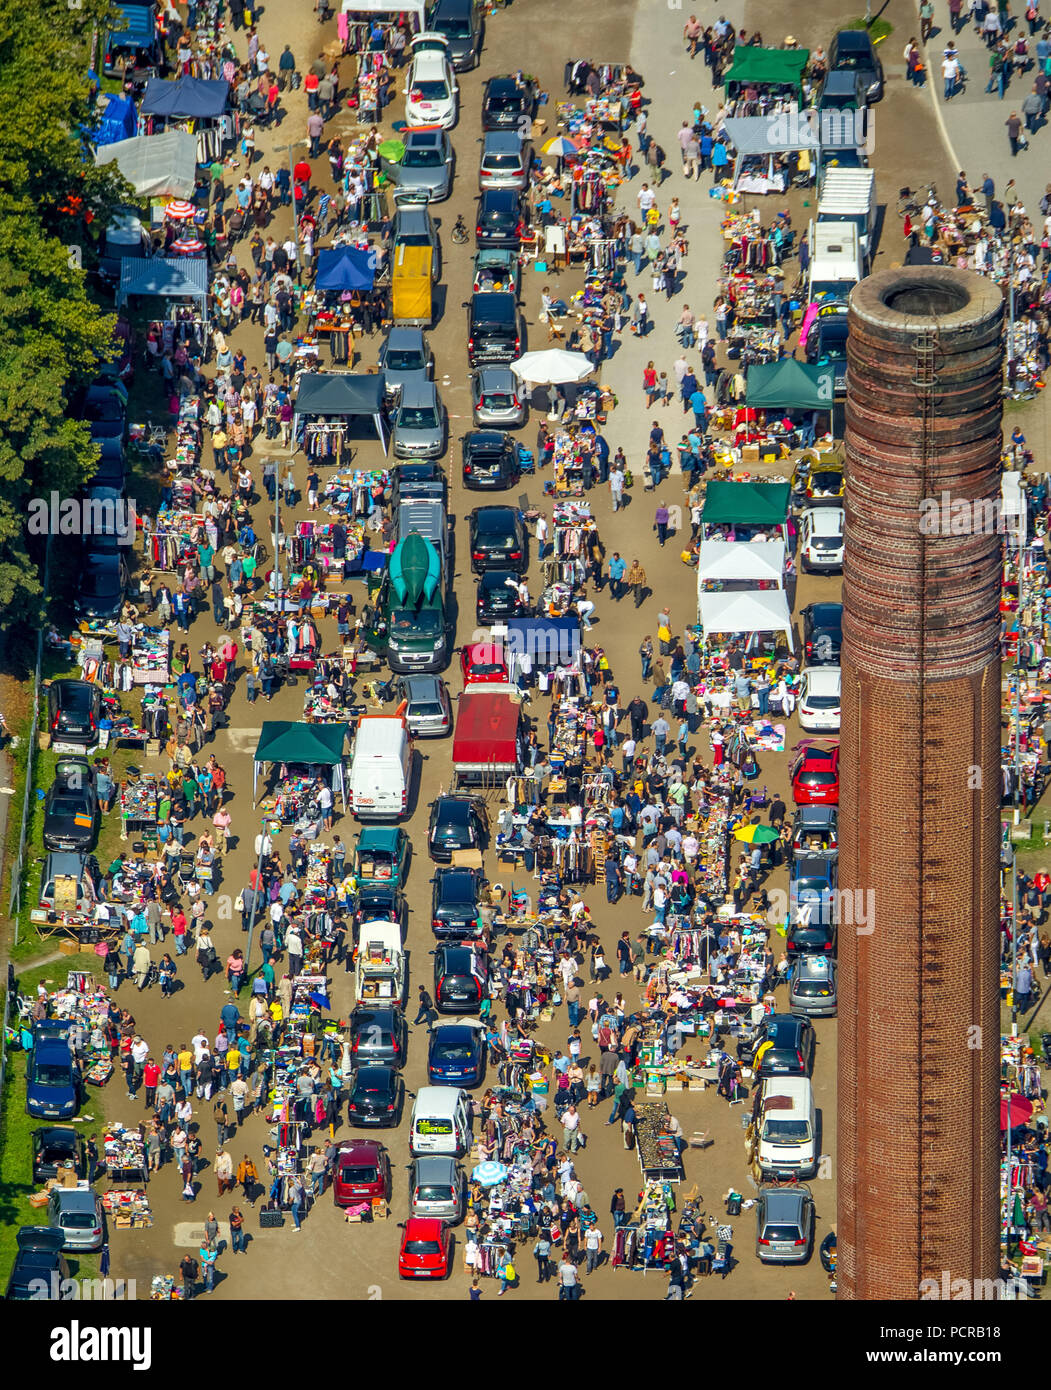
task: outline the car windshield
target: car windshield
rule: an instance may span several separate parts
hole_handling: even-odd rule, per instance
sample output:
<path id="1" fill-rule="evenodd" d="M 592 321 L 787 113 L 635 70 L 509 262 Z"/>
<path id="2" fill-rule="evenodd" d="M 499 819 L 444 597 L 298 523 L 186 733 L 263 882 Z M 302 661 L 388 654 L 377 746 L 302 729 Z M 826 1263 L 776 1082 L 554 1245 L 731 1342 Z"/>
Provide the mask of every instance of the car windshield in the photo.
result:
<path id="1" fill-rule="evenodd" d="M 443 160 L 441 150 L 434 147 L 428 148 L 410 148 L 406 150 L 401 162 L 404 168 L 429 168 L 442 166 Z"/>
<path id="2" fill-rule="evenodd" d="M 437 1241 L 419 1240 L 410 1240 L 406 1242 L 405 1249 L 406 1254 L 422 1256 L 435 1255 L 440 1254 L 440 1247 Z"/>
<path id="3" fill-rule="evenodd" d="M 84 803 L 68 799 L 56 799 L 52 804 L 52 814 L 59 816 L 73 817 L 82 811 Z"/>
<path id="4" fill-rule="evenodd" d="M 388 351 L 385 361 L 386 368 L 395 371 L 412 371 L 423 370 L 426 364 L 423 355 L 415 350 L 401 350 L 393 349 Z"/>
<path id="5" fill-rule="evenodd" d="M 868 70 L 873 66 L 868 54 L 862 51 L 846 52 L 840 51 L 837 55 L 835 66 L 835 71 L 847 71 Z"/>
<path id="6" fill-rule="evenodd" d="M 470 673 L 476 675 L 480 675 L 503 674 L 505 668 L 502 663 L 483 661 L 472 659 L 469 666 Z"/>
<path id="7" fill-rule="evenodd" d="M 512 222 L 515 218 L 515 211 L 511 208 L 506 208 L 492 207 L 485 210 L 485 214 L 482 220 L 486 223 L 496 225 L 504 224 Z"/>
<path id="8" fill-rule="evenodd" d="M 471 22 L 469 18 L 452 18 L 441 21 L 440 32 L 450 38 L 466 38 L 471 36 Z"/>
<path id="9" fill-rule="evenodd" d="M 419 407 L 413 407 L 405 406 L 399 411 L 398 424 L 400 428 L 421 429 L 435 429 L 438 424 L 437 413 L 434 407 L 429 406 Z"/>
<path id="10" fill-rule="evenodd" d="M 810 1127 L 808 1121 L 804 1120 L 777 1119 L 771 1118 L 765 1122 L 763 1137 L 768 1141 L 782 1143 L 801 1143 L 807 1141 L 810 1137 Z"/>
<path id="11" fill-rule="evenodd" d="M 441 626 L 439 614 L 434 609 L 425 609 L 418 612 L 407 610 L 395 610 L 392 616 L 392 630 L 397 634 L 413 632 L 430 636 L 438 634 Z"/>
<path id="12" fill-rule="evenodd" d="M 435 101 L 447 99 L 449 94 L 445 81 L 440 79 L 420 80 L 415 83 L 413 89 L 413 99 L 429 101 Z"/>
<path id="13" fill-rule="evenodd" d="M 38 1084 L 49 1087 L 58 1087 L 69 1086 L 71 1082 L 70 1068 L 59 1064 L 37 1063 L 33 1070 L 33 1079 Z"/>
<path id="14" fill-rule="evenodd" d="M 340 1181 L 347 1184 L 371 1184 L 378 1180 L 378 1173 L 375 1165 L 360 1165 L 358 1166 L 343 1166 L 340 1170 Z"/>

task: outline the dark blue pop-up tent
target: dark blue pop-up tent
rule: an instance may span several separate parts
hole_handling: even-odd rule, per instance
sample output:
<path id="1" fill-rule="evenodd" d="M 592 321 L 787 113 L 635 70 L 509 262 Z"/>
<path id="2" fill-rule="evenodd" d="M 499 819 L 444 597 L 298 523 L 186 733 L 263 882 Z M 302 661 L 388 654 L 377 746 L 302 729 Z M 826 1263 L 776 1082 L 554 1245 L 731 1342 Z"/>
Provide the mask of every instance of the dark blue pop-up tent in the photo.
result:
<path id="1" fill-rule="evenodd" d="M 142 103 L 142 114 L 176 119 L 187 118 L 200 119 L 217 118 L 226 110 L 230 84 L 224 80 L 207 80 L 185 76 L 173 81 L 154 78 L 147 83 Z"/>
<path id="2" fill-rule="evenodd" d="M 317 262 L 316 288 L 323 291 L 336 292 L 372 289 L 374 281 L 374 269 L 370 252 L 349 246 L 323 249 L 318 253 Z"/>
<path id="3" fill-rule="evenodd" d="M 137 119 L 134 101 L 122 96 L 113 95 L 108 98 L 105 110 L 97 131 L 92 138 L 96 148 L 121 141 L 135 136 L 137 129 Z"/>

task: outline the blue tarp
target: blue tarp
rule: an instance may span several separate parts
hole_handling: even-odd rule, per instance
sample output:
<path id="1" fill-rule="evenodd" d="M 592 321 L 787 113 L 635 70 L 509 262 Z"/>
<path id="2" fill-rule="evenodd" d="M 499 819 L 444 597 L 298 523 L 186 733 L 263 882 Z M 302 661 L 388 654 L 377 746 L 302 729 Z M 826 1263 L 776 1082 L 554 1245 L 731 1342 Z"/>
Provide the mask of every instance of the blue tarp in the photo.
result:
<path id="1" fill-rule="evenodd" d="M 122 96 L 113 95 L 109 97 L 102 119 L 93 140 L 96 148 L 121 141 L 135 136 L 137 129 L 137 118 L 134 102 Z"/>
<path id="2" fill-rule="evenodd" d="M 576 664 L 581 644 L 581 626 L 578 618 L 545 618 L 512 619 L 507 622 L 508 634 L 503 640 L 505 649 L 516 656 L 528 655 L 534 667 L 570 666 Z"/>
<path id="3" fill-rule="evenodd" d="M 142 114 L 174 118 L 186 118 L 201 119 L 218 117 L 226 110 L 230 84 L 224 80 L 206 80 L 185 76 L 173 81 L 154 78 L 147 82 L 141 108 Z"/>
<path id="4" fill-rule="evenodd" d="M 339 291 L 370 290 L 374 285 L 374 273 L 370 253 L 348 245 L 342 247 L 322 249 L 317 256 L 317 272 L 315 285 L 318 290 L 334 292 Z"/>

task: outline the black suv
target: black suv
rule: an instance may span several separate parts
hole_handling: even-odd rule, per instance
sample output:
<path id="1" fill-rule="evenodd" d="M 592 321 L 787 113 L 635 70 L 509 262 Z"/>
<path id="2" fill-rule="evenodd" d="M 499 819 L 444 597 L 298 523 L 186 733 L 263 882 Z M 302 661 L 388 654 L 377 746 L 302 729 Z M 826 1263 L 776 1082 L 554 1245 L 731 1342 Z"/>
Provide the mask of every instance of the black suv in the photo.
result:
<path id="1" fill-rule="evenodd" d="M 476 614 L 478 623 L 486 625 L 516 617 L 526 617 L 531 615 L 516 587 L 512 588 L 508 581 L 518 582 L 518 575 L 506 569 L 484 571 L 479 578 L 476 597 Z"/>
<path id="2" fill-rule="evenodd" d="M 47 794 L 44 807 L 43 840 L 45 848 L 52 850 L 74 850 L 87 852 L 93 848 L 98 827 L 99 807 L 94 767 L 85 759 L 73 757 L 61 760 L 55 768 L 55 779 Z"/>
<path id="3" fill-rule="evenodd" d="M 506 292 L 478 292 L 465 307 L 469 308 L 468 329 L 468 358 L 471 366 L 510 363 L 522 354 L 524 342 L 524 328 L 514 294 Z"/>
<path id="4" fill-rule="evenodd" d="M 91 747 L 97 742 L 101 703 L 98 687 L 90 683 L 74 679 L 61 679 L 53 682 L 48 688 L 48 717 L 50 734 L 54 743 L 72 743 Z"/>
<path id="5" fill-rule="evenodd" d="M 771 1015 L 765 1022 L 755 1043 L 751 1048 L 751 1055 L 757 1079 L 775 1076 L 794 1076 L 809 1077 L 812 1066 L 815 1040 L 814 1029 L 809 1019 L 800 1014 Z M 767 1042 L 773 1045 L 763 1050 Z"/>
<path id="6" fill-rule="evenodd" d="M 818 602 L 809 605 L 802 610 L 805 664 L 810 666 L 839 665 L 842 639 L 842 624 L 843 604 L 838 602 Z"/>
<path id="7" fill-rule="evenodd" d="M 481 870 L 457 867 L 438 869 L 433 880 L 432 907 L 432 930 L 437 937 L 472 937 L 477 934 L 478 898 L 485 881 Z"/>
<path id="8" fill-rule="evenodd" d="M 440 463 L 435 460 L 414 462 L 399 462 L 392 468 L 392 512 L 397 515 L 401 502 L 412 500 L 439 500 L 446 507 L 448 490 L 446 477 Z"/>
<path id="9" fill-rule="evenodd" d="M 493 505 L 476 508 L 470 515 L 469 539 L 472 569 L 477 575 L 490 568 L 500 568 L 523 574 L 528 570 L 528 558 L 526 534 L 518 512 L 514 507 Z"/>
<path id="10" fill-rule="evenodd" d="M 428 846 L 431 857 L 438 862 L 449 863 L 454 851 L 468 849 L 482 849 L 486 840 L 487 822 L 483 803 L 469 797 L 450 795 L 438 796 L 432 805 L 428 834 Z"/>
<path id="11" fill-rule="evenodd" d="M 441 944 L 434 954 L 435 1007 L 442 1013 L 474 1013 L 480 1008 L 487 983 L 483 961 L 470 947 Z"/>
<path id="12" fill-rule="evenodd" d="M 349 1026 L 349 1039 L 354 1065 L 378 1064 L 400 1068 L 406 1060 L 407 1048 L 407 1027 L 401 1009 L 391 1006 L 378 1006 L 358 1005 L 351 1014 Z"/>
<path id="13" fill-rule="evenodd" d="M 514 485 L 520 477 L 517 445 L 507 433 L 493 430 L 479 430 L 466 432 L 462 441 L 462 482 L 467 489 L 503 489 Z"/>
<path id="14" fill-rule="evenodd" d="M 520 194 L 514 189 L 497 188 L 484 190 L 478 200 L 476 218 L 476 243 L 480 246 L 520 249 L 522 236 L 526 226 Z"/>
<path id="15" fill-rule="evenodd" d="M 496 130 L 522 131 L 526 122 L 531 123 L 536 111 L 536 92 L 529 82 L 520 87 L 511 75 L 491 77 L 485 84 L 482 102 L 482 130 L 486 132 Z"/>

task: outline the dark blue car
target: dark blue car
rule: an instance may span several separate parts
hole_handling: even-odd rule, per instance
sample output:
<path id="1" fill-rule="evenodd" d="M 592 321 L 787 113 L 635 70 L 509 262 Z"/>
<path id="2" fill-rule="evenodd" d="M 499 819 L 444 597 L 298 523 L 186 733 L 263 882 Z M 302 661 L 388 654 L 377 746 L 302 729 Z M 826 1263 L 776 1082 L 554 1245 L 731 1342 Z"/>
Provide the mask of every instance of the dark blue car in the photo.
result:
<path id="1" fill-rule="evenodd" d="M 431 1030 L 428 1051 L 428 1079 L 430 1084 L 471 1088 L 481 1084 L 485 1071 L 485 1029 L 468 1024 L 452 1022 L 438 1024 Z"/>
<path id="2" fill-rule="evenodd" d="M 38 1030 L 34 1033 L 34 1044 L 27 1063 L 27 1082 L 26 1111 L 32 1117 L 45 1119 L 69 1119 L 76 1115 L 79 1108 L 81 1090 L 79 1077 L 71 1050 L 66 1038 Z"/>

